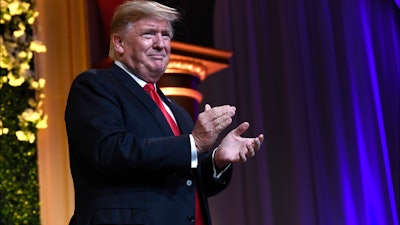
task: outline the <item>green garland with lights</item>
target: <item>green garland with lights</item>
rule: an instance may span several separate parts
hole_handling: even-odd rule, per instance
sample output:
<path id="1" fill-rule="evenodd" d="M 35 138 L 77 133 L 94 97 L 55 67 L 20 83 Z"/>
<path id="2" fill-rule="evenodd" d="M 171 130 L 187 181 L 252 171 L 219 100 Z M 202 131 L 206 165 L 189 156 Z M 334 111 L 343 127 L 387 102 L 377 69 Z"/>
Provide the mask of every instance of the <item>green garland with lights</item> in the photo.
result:
<path id="1" fill-rule="evenodd" d="M 31 224 L 36 225 L 40 224 L 40 209 L 38 176 L 37 143 L 36 137 L 38 129 L 47 128 L 47 116 L 41 109 L 42 101 L 44 97 L 43 91 L 45 80 L 37 77 L 34 71 L 34 53 L 46 52 L 46 47 L 34 38 L 34 22 L 39 13 L 34 8 L 34 0 L 0 0 L 1 9 L 0 24 L 0 46 L 1 50 L 0 61 L 0 176 L 0 225 L 7 225 Z"/>

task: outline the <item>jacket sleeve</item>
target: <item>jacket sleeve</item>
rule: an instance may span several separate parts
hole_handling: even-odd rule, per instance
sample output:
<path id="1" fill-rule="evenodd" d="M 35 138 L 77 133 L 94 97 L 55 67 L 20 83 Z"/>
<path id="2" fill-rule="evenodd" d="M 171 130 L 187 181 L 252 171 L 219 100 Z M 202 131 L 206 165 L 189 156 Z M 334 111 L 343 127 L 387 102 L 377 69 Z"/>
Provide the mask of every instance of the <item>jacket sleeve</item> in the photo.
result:
<path id="1" fill-rule="evenodd" d="M 214 178 L 214 171 L 212 161 L 212 156 L 211 152 L 206 154 L 202 155 L 199 156 L 200 164 L 201 172 L 200 170 L 201 176 L 200 174 L 202 181 L 202 188 L 206 196 L 209 197 L 217 194 L 224 190 L 229 184 L 230 183 L 233 169 L 232 165 L 223 173 L 219 179 Z"/>

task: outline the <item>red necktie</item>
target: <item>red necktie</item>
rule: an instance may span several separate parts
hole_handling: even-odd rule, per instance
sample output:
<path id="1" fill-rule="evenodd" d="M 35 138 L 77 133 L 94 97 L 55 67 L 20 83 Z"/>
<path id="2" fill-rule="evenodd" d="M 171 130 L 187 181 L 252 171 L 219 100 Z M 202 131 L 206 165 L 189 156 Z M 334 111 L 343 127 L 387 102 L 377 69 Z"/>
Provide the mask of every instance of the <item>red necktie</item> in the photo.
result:
<path id="1" fill-rule="evenodd" d="M 154 84 L 155 83 L 147 83 L 144 87 L 144 89 L 151 97 L 160 109 L 164 115 L 168 122 L 175 136 L 177 136 L 181 134 L 179 129 L 176 123 L 172 117 L 166 110 L 164 106 L 160 97 L 155 89 Z M 200 204 L 200 201 L 198 193 L 196 188 L 195 194 L 196 212 L 195 221 L 195 225 L 205 225 L 205 224 Z"/>
<path id="2" fill-rule="evenodd" d="M 148 83 L 144 86 L 144 90 L 148 93 L 157 105 L 162 112 L 164 116 L 168 122 L 175 136 L 176 136 L 180 135 L 180 131 L 176 123 L 172 117 L 166 110 L 164 106 L 160 97 L 155 89 L 154 84 L 155 83 Z"/>

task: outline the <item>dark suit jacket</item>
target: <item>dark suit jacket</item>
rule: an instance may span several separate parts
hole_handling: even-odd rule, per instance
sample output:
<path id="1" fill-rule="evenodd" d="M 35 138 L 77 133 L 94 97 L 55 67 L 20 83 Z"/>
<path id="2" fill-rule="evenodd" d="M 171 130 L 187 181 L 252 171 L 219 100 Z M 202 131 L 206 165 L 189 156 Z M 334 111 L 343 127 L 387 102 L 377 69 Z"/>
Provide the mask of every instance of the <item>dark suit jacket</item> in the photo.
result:
<path id="1" fill-rule="evenodd" d="M 69 225 L 110 224 L 182 225 L 193 224 L 195 212 L 195 186 L 199 192 L 206 220 L 210 224 L 207 197 L 218 193 L 224 189 L 230 181 L 231 169 L 225 173 L 218 181 L 213 178 L 211 154 L 205 154 L 199 155 L 199 165 L 197 169 L 191 169 L 191 156 L 189 136 L 194 126 L 192 119 L 184 109 L 168 99 L 158 90 L 161 97 L 169 106 L 173 112 L 182 134 L 175 137 L 163 115 L 151 98 L 127 73 L 114 64 L 111 69 L 88 70 L 79 75 L 74 81 L 70 90 L 65 115 L 70 157 L 70 164 L 75 190 L 75 211 Z"/>

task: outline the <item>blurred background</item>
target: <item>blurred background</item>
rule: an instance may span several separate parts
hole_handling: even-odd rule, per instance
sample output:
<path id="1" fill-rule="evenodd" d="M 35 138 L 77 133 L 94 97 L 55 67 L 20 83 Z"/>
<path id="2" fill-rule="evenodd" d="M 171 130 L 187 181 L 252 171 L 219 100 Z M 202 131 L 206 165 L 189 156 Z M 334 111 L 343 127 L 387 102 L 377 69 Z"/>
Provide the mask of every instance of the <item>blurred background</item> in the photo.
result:
<path id="1" fill-rule="evenodd" d="M 198 87 L 203 96 L 199 109 L 203 109 L 205 103 L 215 105 L 230 104 L 238 107 L 233 126 L 248 120 L 251 125 L 245 136 L 253 136 L 263 132 L 266 138 L 261 151 L 244 165 L 235 165 L 232 183 L 223 193 L 209 199 L 214 225 L 398 225 L 400 212 L 400 3 L 396 0 L 267 0 L 159 1 L 180 10 L 183 17 L 176 25 L 176 41 L 232 52 L 229 67 L 207 77 Z M 46 79 L 44 111 L 48 114 L 48 128 L 39 132 L 39 169 L 42 224 L 47 225 L 66 225 L 73 211 L 73 190 L 68 161 L 68 149 L 63 118 L 66 100 L 71 82 L 76 75 L 106 59 L 108 54 L 108 19 L 114 5 L 121 1 L 81 0 L 58 1 L 36 0 L 36 6 L 41 15 L 37 19 L 37 36 L 47 47 L 47 52 L 39 55 L 36 60 L 38 74 Z"/>

